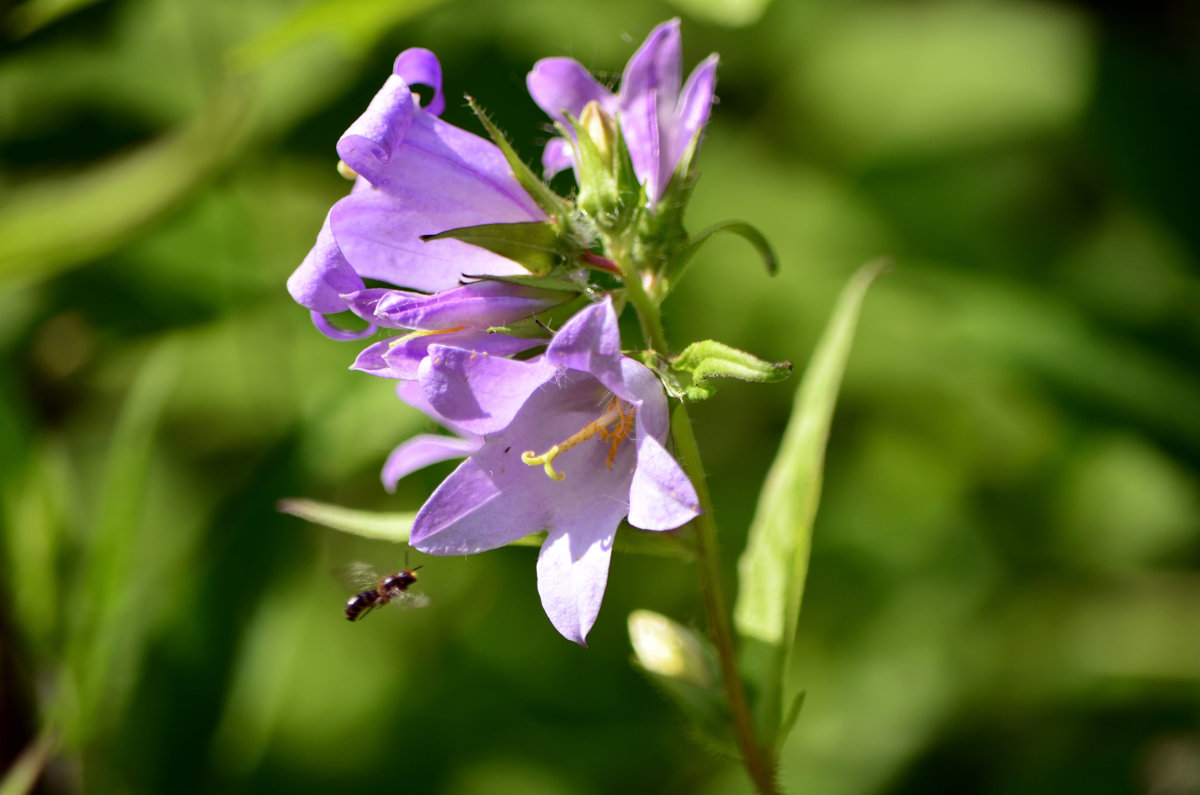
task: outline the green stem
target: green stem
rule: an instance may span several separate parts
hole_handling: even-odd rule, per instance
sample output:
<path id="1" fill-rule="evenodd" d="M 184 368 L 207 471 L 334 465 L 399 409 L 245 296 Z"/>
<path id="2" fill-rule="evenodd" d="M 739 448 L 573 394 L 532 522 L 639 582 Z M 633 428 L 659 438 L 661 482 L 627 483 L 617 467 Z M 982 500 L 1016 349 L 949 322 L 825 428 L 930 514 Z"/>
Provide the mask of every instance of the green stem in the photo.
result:
<path id="1" fill-rule="evenodd" d="M 702 512 L 691 524 L 696 528 L 696 553 L 701 574 L 701 585 L 707 619 L 718 658 L 724 688 L 738 743 L 747 770 L 760 795 L 776 795 L 780 792 L 774 779 L 773 761 L 756 739 L 754 724 L 739 669 L 735 644 L 720 574 L 717 530 L 711 497 L 708 491 L 698 448 L 685 405 L 681 403 L 674 412 L 672 426 L 676 450 L 685 472 L 696 488 Z M 646 343 L 653 351 L 669 356 L 669 349 L 657 304 L 647 292 L 640 279 L 641 271 L 622 248 L 610 246 L 614 260 L 620 269 L 627 296 L 638 316 Z"/>
<path id="2" fill-rule="evenodd" d="M 669 353 L 664 329 L 657 306 L 642 284 L 639 270 L 624 252 L 619 252 L 614 258 L 621 272 L 626 294 L 638 317 L 646 343 L 653 350 L 665 356 Z"/>
<path id="3" fill-rule="evenodd" d="M 758 742 L 751 713 L 739 669 L 734 640 L 720 574 L 717 528 L 711 498 L 707 487 L 699 452 L 685 404 L 680 403 L 673 413 L 671 425 L 677 454 L 686 473 L 696 489 L 703 512 L 691 522 L 696 530 L 696 543 L 706 615 L 717 654 L 725 692 L 739 746 L 748 772 L 758 792 L 764 795 L 780 793 L 773 774 L 774 762 Z"/>

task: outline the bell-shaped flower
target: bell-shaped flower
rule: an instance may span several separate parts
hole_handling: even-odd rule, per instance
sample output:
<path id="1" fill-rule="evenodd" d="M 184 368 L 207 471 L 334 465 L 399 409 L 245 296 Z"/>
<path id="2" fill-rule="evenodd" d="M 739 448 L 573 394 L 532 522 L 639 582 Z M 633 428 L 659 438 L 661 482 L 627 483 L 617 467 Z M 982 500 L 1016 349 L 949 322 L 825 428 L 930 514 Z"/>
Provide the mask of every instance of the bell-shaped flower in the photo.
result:
<path id="1" fill-rule="evenodd" d="M 453 239 L 422 241 L 423 237 L 462 227 L 546 220 L 546 215 L 518 183 L 498 146 L 438 118 L 445 106 L 439 61 L 426 49 L 409 49 L 400 54 L 390 75 L 363 115 L 344 132 L 336 147 L 340 158 L 358 177 L 352 191 L 331 208 L 313 249 L 287 282 L 292 298 L 312 311 L 317 326 L 333 336 L 343 336 L 321 316 L 346 310 L 345 296 L 364 290 L 364 279 L 374 279 L 402 288 L 431 292 L 453 288 L 465 276 L 514 275 L 526 272 L 518 263 L 482 248 Z M 423 107 L 412 86 L 423 85 L 432 89 L 432 99 Z"/>
<path id="2" fill-rule="evenodd" d="M 407 291 L 378 288 L 366 289 L 342 296 L 352 311 L 377 327 L 408 331 L 373 344 L 361 352 L 352 368 L 383 377 L 411 380 L 417 378 L 419 365 L 432 344 L 451 346 L 480 354 L 507 356 L 547 344 L 544 336 L 534 324 L 528 336 L 502 333 L 494 330 L 528 319 L 574 298 L 576 293 L 538 288 L 506 282 L 485 280 L 470 283 L 431 295 Z"/>
<path id="3" fill-rule="evenodd" d="M 714 53 L 697 66 L 681 89 L 682 61 L 679 19 L 674 19 L 657 26 L 627 64 L 616 95 L 598 83 L 581 64 L 572 59 L 559 57 L 539 60 L 526 79 L 531 98 L 554 120 L 570 130 L 567 115 L 580 119 L 587 104 L 594 102 L 606 115 L 618 119 L 638 181 L 644 185 L 648 202 L 652 208 L 661 198 L 689 146 L 697 141 L 708 119 L 715 89 L 717 57 Z M 548 143 L 543 153 L 543 166 L 548 177 L 574 164 L 571 142 L 557 137 Z"/>
<path id="4" fill-rule="evenodd" d="M 617 318 L 609 298 L 578 313 L 558 331 L 543 355 L 523 361 L 478 354 L 452 347 L 432 346 L 419 368 L 420 398 L 401 396 L 465 437 L 460 441 L 444 436 L 434 454 L 449 458 L 452 446 L 473 452 L 436 490 L 417 514 L 410 539 L 415 548 L 433 555 L 471 554 L 500 547 L 532 533 L 547 532 L 537 563 L 538 588 L 546 614 L 560 634 L 582 645 L 595 620 L 604 594 L 615 533 L 623 518 L 637 528 L 659 531 L 679 527 L 700 513 L 696 491 L 665 445 L 668 431 L 667 401 L 661 385 L 649 368 L 621 354 Z M 427 451 L 415 448 L 388 461 L 393 471 L 411 471 Z"/>

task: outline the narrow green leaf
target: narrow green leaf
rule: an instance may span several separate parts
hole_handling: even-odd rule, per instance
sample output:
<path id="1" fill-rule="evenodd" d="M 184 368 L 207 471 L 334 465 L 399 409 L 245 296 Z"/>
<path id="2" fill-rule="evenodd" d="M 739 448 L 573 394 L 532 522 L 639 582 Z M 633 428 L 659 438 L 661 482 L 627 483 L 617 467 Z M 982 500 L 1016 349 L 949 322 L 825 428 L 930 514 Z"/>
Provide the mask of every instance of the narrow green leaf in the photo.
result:
<path id="1" fill-rule="evenodd" d="M 693 237 L 682 251 L 671 263 L 664 277 L 670 289 L 677 285 L 690 265 L 696 253 L 718 233 L 726 232 L 740 236 L 752 245 L 758 252 L 769 275 L 775 275 L 778 271 L 778 260 L 770 244 L 762 233 L 755 227 L 748 223 L 739 221 L 726 221 L 711 226 Z"/>
<path id="2" fill-rule="evenodd" d="M 75 712 L 61 717 L 70 743 L 87 738 L 102 720 L 114 720 L 127 689 L 129 673 L 135 669 L 146 627 L 144 614 L 128 584 L 138 564 L 139 547 L 137 542 L 159 418 L 184 366 L 181 350 L 169 341 L 156 348 L 141 366 L 114 426 L 100 490 L 100 499 L 88 531 L 87 565 L 78 584 L 78 603 L 87 606 L 76 613 L 67 644 L 66 662 L 77 690 L 74 703 L 68 698 L 60 705 Z"/>
<path id="3" fill-rule="evenodd" d="M 48 731 L 44 731 L 29 744 L 19 755 L 0 780 L 0 795 L 25 795 L 33 791 L 58 741 L 58 734 Z"/>
<path id="4" fill-rule="evenodd" d="M 505 136 L 471 96 L 466 97 L 470 107 L 485 128 L 495 144 L 501 149 L 517 181 L 543 210 L 554 219 L 564 218 L 570 209 L 566 201 L 541 180 L 520 157 Z"/>
<path id="5" fill-rule="evenodd" d="M 686 399 L 693 400 L 705 399 L 715 394 L 715 387 L 707 383 L 710 378 L 726 377 L 763 383 L 771 383 L 781 381 L 788 377 L 792 370 L 792 364 L 788 362 L 773 363 L 762 360 L 746 352 L 713 340 L 705 340 L 693 343 L 683 350 L 672 362 L 673 369 L 691 374 L 693 384 L 685 389 Z"/>
<path id="6" fill-rule="evenodd" d="M 349 508 L 303 498 L 286 498 L 277 503 L 277 510 L 319 525 L 371 539 L 399 543 L 407 543 L 416 512 L 376 512 Z M 613 549 L 618 551 L 664 556 L 685 557 L 692 555 L 690 545 L 675 532 L 655 532 L 643 531 L 623 525 Z M 510 542 L 509 546 L 540 547 L 547 535 L 543 530 Z"/>
<path id="7" fill-rule="evenodd" d="M 820 495 L 825 450 L 839 388 L 866 290 L 877 276 L 891 266 L 882 260 L 862 266 L 840 295 L 831 318 L 815 350 L 793 404 L 793 412 L 776 457 L 764 483 L 744 554 L 739 559 L 739 593 L 734 612 L 735 627 L 743 640 L 744 667 L 757 692 L 756 717 L 763 738 L 771 743 L 779 736 L 783 703 L 784 677 L 793 643 L 808 569 L 811 535 Z"/>
<path id="8" fill-rule="evenodd" d="M 186 125 L 162 138 L 71 176 L 49 177 L 11 190 L 0 206 L 0 282 L 45 277 L 123 244 L 148 224 L 172 208 L 213 171 L 226 163 L 246 138 L 245 98 L 231 91 L 220 93 Z"/>
<path id="9" fill-rule="evenodd" d="M 398 543 L 407 543 L 415 513 L 411 512 L 384 513 L 353 509 L 301 498 L 283 499 L 277 503 L 277 510 L 323 526 L 368 538 Z"/>
<path id="10" fill-rule="evenodd" d="M 518 263 L 531 273 L 538 276 L 544 276 L 563 260 L 559 252 L 559 238 L 557 228 L 549 222 L 524 222 L 488 224 L 451 229 L 435 234 L 420 236 L 423 241 L 454 239 L 483 248 Z"/>
<path id="11" fill-rule="evenodd" d="M 27 36 L 57 21 L 99 1 L 100 0 L 27 0 L 22 4 L 18 5 L 9 12 L 7 26 L 16 38 Z"/>
<path id="12" fill-rule="evenodd" d="M 444 0 L 356 0 L 352 4 L 341 0 L 316 0 L 299 6 L 280 22 L 241 46 L 233 52 L 232 61 L 236 67 L 245 69 L 258 67 L 312 40 L 328 38 L 333 39 L 347 52 L 365 52 L 396 28 L 402 22 L 439 3 Z"/>

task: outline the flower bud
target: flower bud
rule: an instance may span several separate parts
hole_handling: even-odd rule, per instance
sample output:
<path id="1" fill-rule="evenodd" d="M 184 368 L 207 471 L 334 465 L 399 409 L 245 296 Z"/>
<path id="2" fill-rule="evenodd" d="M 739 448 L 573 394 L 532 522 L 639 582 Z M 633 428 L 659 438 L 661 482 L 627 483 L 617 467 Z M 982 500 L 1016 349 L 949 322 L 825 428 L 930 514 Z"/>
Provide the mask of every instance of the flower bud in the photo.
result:
<path id="1" fill-rule="evenodd" d="M 713 683 L 710 663 L 700 639 L 690 630 L 660 614 L 646 610 L 634 610 L 628 618 L 628 630 L 638 663 L 650 673 L 671 679 L 684 681 L 704 689 L 710 688 Z"/>
<path id="2" fill-rule="evenodd" d="M 613 161 L 614 145 L 616 138 L 616 123 L 612 117 L 604 113 L 599 104 L 593 100 L 586 104 L 580 116 L 580 126 L 593 143 L 602 160 L 607 162 L 611 169 Z"/>

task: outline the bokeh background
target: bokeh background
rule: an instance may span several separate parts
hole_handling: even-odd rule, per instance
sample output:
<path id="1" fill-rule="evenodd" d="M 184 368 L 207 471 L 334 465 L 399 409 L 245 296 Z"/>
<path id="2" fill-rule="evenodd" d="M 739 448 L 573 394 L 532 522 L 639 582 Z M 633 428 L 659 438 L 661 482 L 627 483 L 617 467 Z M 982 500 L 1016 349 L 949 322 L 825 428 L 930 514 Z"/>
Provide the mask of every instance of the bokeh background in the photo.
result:
<path id="1" fill-rule="evenodd" d="M 675 561 L 619 555 L 588 651 L 560 639 L 538 608 L 531 548 L 511 548 L 467 559 L 421 559 L 428 610 L 385 611 L 352 625 L 339 612 L 348 592 L 329 572 L 354 559 L 394 570 L 404 552 L 277 514 L 275 501 L 293 495 L 375 510 L 415 510 L 449 467 L 410 476 L 392 497 L 377 482 L 385 453 L 427 422 L 395 400 L 389 383 L 346 370 L 358 347 L 321 338 L 283 288 L 346 183 L 335 173 L 335 139 L 369 102 L 401 48 L 425 45 L 441 56 L 449 97 L 471 92 L 534 162 L 548 133 L 522 82 L 534 59 L 566 53 L 612 79 L 654 23 L 682 16 L 687 69 L 714 50 L 723 62 L 689 227 L 737 217 L 758 225 L 779 249 L 783 271 L 769 280 L 749 246 L 732 237 L 709 245 L 666 310 L 673 342 L 714 337 L 768 358 L 805 362 L 840 287 L 863 260 L 890 253 L 898 264 L 869 294 L 834 427 L 793 681 L 809 695 L 782 757 L 781 779 L 793 793 L 1200 793 L 1200 231 L 1194 187 L 1200 182 L 1200 17 L 1190 1 L 1094 4 L 1013 0 L 700 0 L 564 3 L 547 0 L 30 0 L 0 5 L 0 729 L 0 769 L 47 728 L 58 738 L 40 792 L 738 793 L 748 789 L 740 769 L 694 745 L 671 707 L 632 666 L 624 619 L 641 606 L 702 626 L 695 569 Z M 695 413 L 731 575 L 797 381 L 773 386 L 729 384 Z M 481 133 L 462 102 L 451 101 L 446 118 Z"/>

